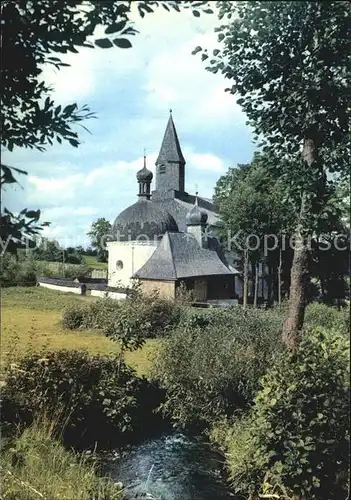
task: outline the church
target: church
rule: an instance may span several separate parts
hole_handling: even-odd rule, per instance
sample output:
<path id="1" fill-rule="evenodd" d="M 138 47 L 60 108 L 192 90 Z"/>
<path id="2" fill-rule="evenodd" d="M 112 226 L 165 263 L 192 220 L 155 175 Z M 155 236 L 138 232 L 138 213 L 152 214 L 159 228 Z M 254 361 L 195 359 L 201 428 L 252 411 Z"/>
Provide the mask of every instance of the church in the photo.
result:
<path id="1" fill-rule="evenodd" d="M 154 174 L 147 168 L 145 155 L 143 168 L 136 173 L 137 201 L 119 214 L 116 218 L 112 228 L 112 241 L 107 242 L 108 254 L 108 286 L 112 288 L 130 286 L 135 279 L 139 281 L 145 294 L 157 290 L 161 296 L 173 299 L 177 296 L 177 290 L 181 285 L 191 292 L 196 302 L 235 304 L 237 298 L 235 283 L 238 272 L 227 260 L 215 235 L 218 226 L 219 218 L 212 200 L 187 193 L 185 189 L 185 161 L 181 148 L 171 112 L 156 163 L 155 190 L 151 189 Z"/>

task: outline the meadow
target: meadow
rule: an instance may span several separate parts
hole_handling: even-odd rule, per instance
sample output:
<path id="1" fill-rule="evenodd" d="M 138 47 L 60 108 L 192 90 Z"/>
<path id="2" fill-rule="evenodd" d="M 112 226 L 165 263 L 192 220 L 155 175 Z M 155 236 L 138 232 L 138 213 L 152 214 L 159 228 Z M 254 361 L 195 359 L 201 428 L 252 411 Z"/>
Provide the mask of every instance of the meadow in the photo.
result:
<path id="1" fill-rule="evenodd" d="M 82 349 L 92 354 L 113 355 L 119 352 L 118 344 L 107 338 L 100 332 L 96 330 L 73 331 L 61 327 L 61 318 L 63 309 L 67 306 L 76 303 L 85 303 L 96 299 L 90 296 L 85 297 L 54 291 L 39 287 L 9 287 L 2 290 L 1 339 L 1 361 L 2 365 L 23 357 L 27 354 L 63 349 Z M 153 339 L 148 339 L 143 348 L 126 354 L 126 361 L 136 370 L 139 375 L 148 375 L 151 365 L 150 355 L 154 353 L 160 341 Z"/>
<path id="2" fill-rule="evenodd" d="M 101 270 L 106 271 L 108 268 L 108 264 L 105 262 L 99 262 L 95 256 L 89 256 L 85 255 L 82 264 L 86 266 L 91 270 Z M 64 271 L 63 270 L 63 266 L 62 262 L 58 262 L 38 261 L 40 263 L 58 276 L 62 276 Z M 74 268 L 75 265 L 78 269 L 80 264 L 71 264 L 65 263 L 65 271 L 69 268 Z"/>
<path id="3" fill-rule="evenodd" d="M 105 262 L 98 262 L 95 256 L 89 256 L 85 255 L 84 258 L 84 260 L 86 264 L 89 268 L 100 270 L 107 270 L 108 268 L 108 264 Z"/>

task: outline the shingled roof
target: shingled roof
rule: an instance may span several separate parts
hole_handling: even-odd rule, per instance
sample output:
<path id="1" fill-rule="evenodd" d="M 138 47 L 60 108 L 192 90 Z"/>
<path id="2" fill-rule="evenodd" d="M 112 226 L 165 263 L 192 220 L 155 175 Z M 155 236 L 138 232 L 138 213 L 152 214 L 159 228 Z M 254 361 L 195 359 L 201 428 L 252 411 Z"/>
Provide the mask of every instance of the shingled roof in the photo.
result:
<path id="1" fill-rule="evenodd" d="M 177 224 L 180 231 L 186 231 L 186 216 L 188 212 L 195 204 L 191 201 L 186 201 L 177 197 L 165 199 L 160 198 L 158 199 L 154 195 L 151 202 L 158 206 L 163 210 L 171 214 L 175 220 Z M 201 202 L 202 200 L 199 196 L 199 203 L 200 207 L 204 208 L 207 213 L 208 217 L 208 222 L 209 226 L 213 227 L 219 225 L 219 216 L 215 211 L 208 208 Z"/>
<path id="2" fill-rule="evenodd" d="M 179 231 L 175 219 L 167 211 L 148 200 L 140 198 L 137 202 L 127 208 L 117 216 L 112 228 L 112 233 L 115 238 L 125 240 L 128 238 L 135 240 L 142 235 L 145 235 L 152 240 L 155 236 L 163 235 L 167 231 Z"/>
<path id="3" fill-rule="evenodd" d="M 144 279 L 149 279 L 173 281 L 186 278 L 217 275 L 231 275 L 235 274 L 222 262 L 217 252 L 212 249 L 201 248 L 193 235 L 188 233 L 172 233 L 166 232 L 161 241 L 158 247 L 147 262 L 135 273 L 133 277 Z"/>
<path id="4" fill-rule="evenodd" d="M 174 123 L 172 118 L 172 114 L 170 114 L 165 133 L 163 139 L 160 151 L 155 165 L 164 164 L 168 162 L 177 162 L 185 164 L 185 160 L 183 156 Z"/>

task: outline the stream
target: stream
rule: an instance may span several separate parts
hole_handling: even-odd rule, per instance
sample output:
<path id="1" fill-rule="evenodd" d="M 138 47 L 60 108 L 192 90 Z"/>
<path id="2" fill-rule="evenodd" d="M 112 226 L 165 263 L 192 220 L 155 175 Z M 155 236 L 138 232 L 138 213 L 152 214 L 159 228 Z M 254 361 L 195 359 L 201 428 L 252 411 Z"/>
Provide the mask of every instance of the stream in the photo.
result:
<path id="1" fill-rule="evenodd" d="M 121 458 L 104 460 L 103 472 L 116 482 L 121 481 L 125 488 L 125 495 L 128 500 L 144 499 L 157 500 L 233 500 L 234 496 L 226 486 L 225 479 L 220 475 L 223 468 L 223 458 L 213 451 L 205 440 L 201 438 L 192 438 L 180 433 L 174 433 L 147 440 L 129 448 L 127 452 L 122 453 Z"/>

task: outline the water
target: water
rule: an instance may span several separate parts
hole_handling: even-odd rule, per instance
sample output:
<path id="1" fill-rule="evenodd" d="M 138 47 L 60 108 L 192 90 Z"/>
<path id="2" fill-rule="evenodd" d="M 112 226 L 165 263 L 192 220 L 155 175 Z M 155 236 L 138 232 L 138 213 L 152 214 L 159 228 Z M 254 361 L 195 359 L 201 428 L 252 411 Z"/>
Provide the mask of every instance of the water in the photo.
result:
<path id="1" fill-rule="evenodd" d="M 178 433 L 151 439 L 134 446 L 117 461 L 109 460 L 105 462 L 104 472 L 111 476 L 114 481 L 121 481 L 125 487 L 125 495 L 128 500 L 144 499 L 161 500 L 233 500 L 233 496 L 226 487 L 221 475 L 223 464 L 220 456 L 212 451 L 204 440 L 189 437 Z"/>

